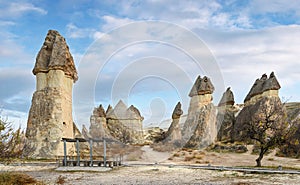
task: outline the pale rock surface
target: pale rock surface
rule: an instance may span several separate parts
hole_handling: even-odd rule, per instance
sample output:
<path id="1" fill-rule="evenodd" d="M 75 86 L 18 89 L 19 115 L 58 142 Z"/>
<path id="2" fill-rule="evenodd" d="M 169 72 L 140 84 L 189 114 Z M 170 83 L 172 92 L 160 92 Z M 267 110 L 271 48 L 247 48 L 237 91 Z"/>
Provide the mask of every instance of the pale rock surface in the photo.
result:
<path id="1" fill-rule="evenodd" d="M 223 95 L 218 105 L 217 123 L 217 127 L 218 131 L 217 138 L 218 141 L 232 141 L 234 136 L 234 130 L 235 120 L 236 122 L 235 114 L 239 111 L 238 107 L 234 105 L 234 97 L 233 93 L 229 87 L 223 94 Z"/>
<path id="2" fill-rule="evenodd" d="M 72 115 L 72 91 L 73 83 L 78 79 L 76 70 L 73 59 L 65 40 L 57 31 L 49 30 L 48 34 L 42 47 L 38 54 L 33 72 L 36 77 L 36 90 L 33 96 L 27 124 L 26 134 L 27 140 L 25 151 L 25 155 L 36 158 L 54 158 L 63 155 L 63 145 L 61 141 L 62 137 L 70 138 L 74 138 L 74 133 L 76 129 L 74 127 Z M 74 148 L 73 144 L 68 143 L 67 147 L 70 149 Z"/>
<path id="3" fill-rule="evenodd" d="M 100 107 L 94 108 L 93 113 L 90 118 L 90 125 L 89 132 L 92 138 L 101 138 L 105 137 L 106 138 L 110 138 L 112 137 L 107 126 L 106 114 L 102 105 L 101 103 L 99 106 Z"/>
<path id="4" fill-rule="evenodd" d="M 212 94 L 214 90 L 214 87 L 209 78 L 205 76 L 202 78 L 198 76 L 189 94 L 191 98 L 187 118 L 184 125 L 182 135 L 183 142 L 185 145 L 185 147 L 192 148 L 203 148 L 214 142 L 217 135 L 216 116 L 216 109 L 212 102 Z"/>
<path id="5" fill-rule="evenodd" d="M 165 134 L 165 141 L 172 142 L 180 141 L 181 142 L 182 137 L 181 133 L 180 122 L 179 124 L 180 118 L 180 117 L 183 113 L 182 109 L 181 108 L 181 104 L 182 103 L 178 102 L 174 109 L 172 116 L 172 122 L 168 130 Z"/>
<path id="6" fill-rule="evenodd" d="M 125 103 L 121 100 L 117 103 L 117 104 L 114 109 L 112 107 L 108 107 L 106 116 L 107 126 L 109 130 L 111 135 L 115 138 L 124 143 L 139 144 L 143 143 L 144 141 L 143 130 L 142 122 L 144 118 L 141 115 L 138 109 L 132 105 L 128 108 L 127 107 Z"/>

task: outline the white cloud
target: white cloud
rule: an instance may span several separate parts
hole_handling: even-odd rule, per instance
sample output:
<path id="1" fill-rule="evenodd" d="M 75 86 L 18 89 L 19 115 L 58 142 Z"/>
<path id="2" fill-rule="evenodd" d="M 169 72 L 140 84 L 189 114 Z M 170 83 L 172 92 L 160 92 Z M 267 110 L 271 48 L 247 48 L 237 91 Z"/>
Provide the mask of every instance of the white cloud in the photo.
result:
<path id="1" fill-rule="evenodd" d="M 81 28 L 77 27 L 74 23 L 69 23 L 69 25 L 68 23 L 66 27 L 67 29 L 67 37 L 72 38 L 86 38 L 93 37 L 93 33 L 95 32 L 95 29 L 89 28 Z"/>
<path id="2" fill-rule="evenodd" d="M 251 10 L 251 14 L 257 14 L 276 13 L 281 13 L 296 12 L 299 16 L 300 11 L 299 6 L 300 8 L 300 1 L 295 0 L 289 1 L 288 2 L 284 0 L 263 0 L 265 1 L 257 0 L 252 0 L 254 1 L 250 1 L 249 5 L 247 7 L 250 12 Z"/>
<path id="3" fill-rule="evenodd" d="M 47 11 L 42 8 L 38 7 L 31 3 L 23 2 L 9 2 L 3 3 L 3 2 L 0 4 L 4 5 L 4 8 L 1 8 L 1 10 L 0 17 L 4 17 L 13 18 L 19 17 L 26 13 L 30 12 L 34 12 L 38 13 L 42 15 L 46 15 L 47 13 Z"/>
<path id="4" fill-rule="evenodd" d="M 119 27 L 127 24 L 131 22 L 133 22 L 133 20 L 131 20 L 128 18 L 119 18 L 112 16 L 111 16 L 105 15 L 107 16 L 103 16 L 102 18 L 105 22 L 101 28 L 103 29 L 100 29 L 104 32 L 107 32 L 113 30 L 111 29 L 115 29 Z"/>
<path id="5" fill-rule="evenodd" d="M 299 67 L 300 63 L 299 59 L 300 55 L 297 48 L 300 44 L 300 39 L 296 35 L 300 35 L 300 26 L 292 25 L 294 26 L 283 26 L 257 30 L 247 31 L 243 30 L 223 32 L 219 31 L 210 31 L 209 35 L 205 32 L 198 31 L 201 38 L 207 43 L 209 48 L 211 48 L 220 66 L 225 80 L 226 86 L 232 86 L 232 90 L 234 91 L 239 103 L 241 103 L 253 84 L 256 78 L 267 72 L 268 76 L 271 71 L 274 71 L 282 87 L 282 96 L 289 97 L 287 89 L 294 89 L 300 85 L 297 80 L 299 77 L 300 71 Z M 291 101 L 300 101 L 300 96 L 299 95 L 293 95 Z"/>
<path id="6" fill-rule="evenodd" d="M 15 25 L 16 23 L 12 21 L 4 21 L 0 20 L 0 27 L 11 26 Z"/>

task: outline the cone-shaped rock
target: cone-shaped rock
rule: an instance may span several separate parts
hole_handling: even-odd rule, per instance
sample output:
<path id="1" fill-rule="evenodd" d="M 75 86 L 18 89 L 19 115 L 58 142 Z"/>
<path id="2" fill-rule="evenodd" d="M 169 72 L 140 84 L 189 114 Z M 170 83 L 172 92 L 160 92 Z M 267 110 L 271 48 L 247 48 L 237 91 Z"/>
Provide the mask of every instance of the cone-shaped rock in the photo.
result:
<path id="1" fill-rule="evenodd" d="M 229 105 L 234 105 L 235 101 L 234 102 L 234 97 L 233 93 L 230 89 L 230 88 L 229 86 L 225 92 L 224 92 L 222 97 L 218 105 L 218 106 Z"/>

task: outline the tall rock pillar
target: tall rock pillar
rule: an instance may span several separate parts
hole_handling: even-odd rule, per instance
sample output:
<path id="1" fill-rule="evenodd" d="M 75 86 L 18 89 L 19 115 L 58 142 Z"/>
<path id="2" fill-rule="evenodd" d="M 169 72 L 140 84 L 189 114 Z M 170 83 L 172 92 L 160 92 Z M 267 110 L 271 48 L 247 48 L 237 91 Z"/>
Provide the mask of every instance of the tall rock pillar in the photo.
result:
<path id="1" fill-rule="evenodd" d="M 28 155 L 35 158 L 53 158 L 56 156 L 63 155 L 63 144 L 60 140 L 64 137 L 69 138 L 74 138 L 74 133 L 75 127 L 72 116 L 72 92 L 73 84 L 78 79 L 76 70 L 73 59 L 65 40 L 56 30 L 49 30 L 42 47 L 38 53 L 33 71 L 33 73 L 36 77 L 36 90 L 33 95 L 31 108 L 30 109 L 27 125 L 26 134 L 27 142 L 25 152 Z M 72 147 L 68 144 L 68 148 Z"/>
<path id="2" fill-rule="evenodd" d="M 209 78 L 205 76 L 202 78 L 198 76 L 191 90 L 189 95 L 191 98 L 186 121 L 183 128 L 183 142 L 185 143 L 185 147 L 190 148 L 198 148 L 200 149 L 205 147 L 212 143 L 215 139 L 217 134 L 216 121 L 216 110 L 212 102 L 212 94 L 214 90 L 214 87 Z"/>

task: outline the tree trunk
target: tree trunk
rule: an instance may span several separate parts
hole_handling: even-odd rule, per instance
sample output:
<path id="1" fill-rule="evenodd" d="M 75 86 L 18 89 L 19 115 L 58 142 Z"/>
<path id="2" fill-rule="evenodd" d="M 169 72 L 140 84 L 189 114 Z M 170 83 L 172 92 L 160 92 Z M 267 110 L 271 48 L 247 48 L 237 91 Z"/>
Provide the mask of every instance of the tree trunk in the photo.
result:
<path id="1" fill-rule="evenodd" d="M 255 166 L 260 167 L 261 167 L 261 160 L 262 160 L 264 155 L 267 150 L 266 150 L 262 148 L 260 150 L 259 156 L 256 160 L 257 165 Z"/>

